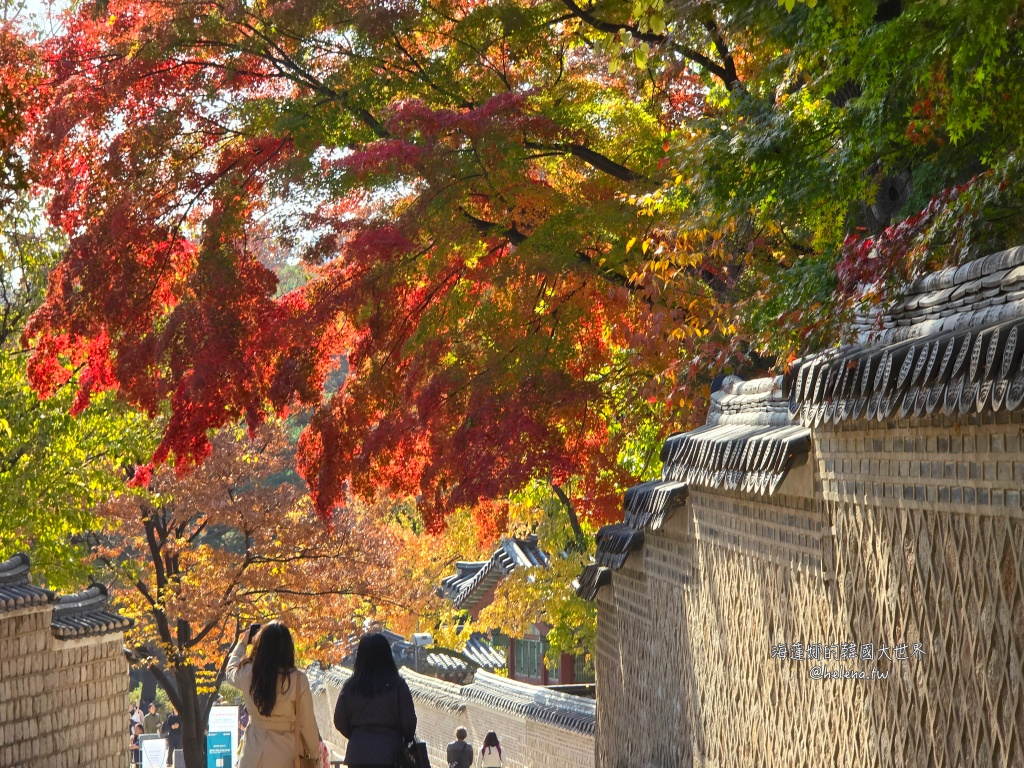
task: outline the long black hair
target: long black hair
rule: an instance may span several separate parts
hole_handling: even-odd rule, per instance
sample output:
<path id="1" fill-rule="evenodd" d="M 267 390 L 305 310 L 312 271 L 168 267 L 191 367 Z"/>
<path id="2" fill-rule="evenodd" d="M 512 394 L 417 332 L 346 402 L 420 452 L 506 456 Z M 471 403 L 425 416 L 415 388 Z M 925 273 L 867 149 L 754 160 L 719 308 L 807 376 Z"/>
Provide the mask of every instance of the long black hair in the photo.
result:
<path id="1" fill-rule="evenodd" d="M 270 716 L 275 706 L 278 692 L 278 680 L 282 675 L 287 676 L 295 669 L 294 643 L 290 632 L 286 625 L 278 621 L 273 621 L 264 625 L 256 636 L 250 655 L 252 666 L 252 678 L 250 693 L 258 711 L 264 716 Z M 285 691 L 290 683 L 286 676 Z"/>
<path id="2" fill-rule="evenodd" d="M 485 735 L 481 750 L 481 755 L 483 755 L 488 747 L 496 748 L 500 757 L 502 756 L 502 752 L 496 732 L 490 731 Z"/>
<path id="3" fill-rule="evenodd" d="M 370 698 L 396 688 L 400 679 L 390 644 L 385 636 L 378 633 L 371 633 L 362 637 L 357 648 L 353 674 L 344 684 L 343 689 L 349 692 L 353 692 L 365 698 Z"/>

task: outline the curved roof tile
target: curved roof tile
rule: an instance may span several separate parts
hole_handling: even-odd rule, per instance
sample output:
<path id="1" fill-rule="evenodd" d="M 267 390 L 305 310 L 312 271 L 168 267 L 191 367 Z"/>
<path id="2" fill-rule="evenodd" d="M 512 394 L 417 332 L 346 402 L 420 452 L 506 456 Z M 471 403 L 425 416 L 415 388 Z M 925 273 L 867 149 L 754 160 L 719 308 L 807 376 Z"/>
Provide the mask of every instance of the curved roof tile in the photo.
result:
<path id="1" fill-rule="evenodd" d="M 905 296 L 879 311 L 859 317 L 853 326 L 858 336 L 857 344 L 809 356 L 793 363 L 782 386 L 790 400 L 790 407 L 806 426 L 852 419 L 882 420 L 893 417 L 923 416 L 940 412 L 946 415 L 1019 408 L 1024 398 L 1024 247 L 1018 247 L 923 277 L 909 287 Z"/>
<path id="2" fill-rule="evenodd" d="M 476 597 L 481 597 L 485 594 L 506 576 L 518 568 L 547 567 L 549 558 L 537 545 L 537 537 L 532 535 L 524 539 L 503 538 L 489 560 L 474 562 L 460 562 L 456 564 L 456 573 L 443 579 L 441 583 L 441 593 L 458 608 L 469 607 Z"/>
<path id="3" fill-rule="evenodd" d="M 577 594 L 586 599 L 594 599 L 600 588 L 611 582 L 613 572 L 624 565 L 630 553 L 643 547 L 646 529 L 658 530 L 672 513 L 684 505 L 691 487 L 718 488 L 761 494 L 774 493 L 797 460 L 808 453 L 810 446 L 810 429 L 794 420 L 794 413 L 783 391 L 785 383 L 781 376 L 747 381 L 730 375 L 713 395 L 706 425 L 688 432 L 671 435 L 664 443 L 661 453 L 663 467 L 661 479 L 641 483 L 625 491 L 623 523 L 603 527 L 597 534 L 597 547 L 594 563 L 586 567 L 574 584 Z"/>
<path id="4" fill-rule="evenodd" d="M 52 591 L 31 585 L 30 570 L 30 557 L 24 553 L 17 553 L 7 560 L 0 563 L 0 612 L 14 610 L 27 607 L 45 605 L 53 601 L 55 596 Z"/>
<path id="5" fill-rule="evenodd" d="M 52 634 L 61 639 L 70 639 L 104 634 L 112 632 L 124 632 L 133 626 L 133 620 L 108 609 L 108 593 L 106 587 L 98 583 L 83 591 L 59 597 L 54 605 L 51 626 Z"/>

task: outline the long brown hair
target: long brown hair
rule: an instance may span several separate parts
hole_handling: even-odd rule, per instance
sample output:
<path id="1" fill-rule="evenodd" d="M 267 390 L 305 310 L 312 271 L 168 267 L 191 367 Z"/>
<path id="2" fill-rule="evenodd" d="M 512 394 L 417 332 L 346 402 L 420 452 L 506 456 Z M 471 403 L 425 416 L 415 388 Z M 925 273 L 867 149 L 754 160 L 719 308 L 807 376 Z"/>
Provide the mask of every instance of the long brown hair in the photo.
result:
<path id="1" fill-rule="evenodd" d="M 485 735 L 482 746 L 481 755 L 484 755 L 487 748 L 496 748 L 501 759 L 502 755 L 502 750 L 497 735 L 494 731 L 490 731 Z"/>
<path id="2" fill-rule="evenodd" d="M 272 621 L 262 627 L 256 636 L 248 660 L 252 665 L 252 678 L 250 693 L 257 710 L 264 716 L 270 716 L 276 703 L 279 676 L 286 676 L 285 691 L 290 683 L 287 677 L 295 668 L 294 643 L 290 632 L 286 625 L 279 621 Z"/>

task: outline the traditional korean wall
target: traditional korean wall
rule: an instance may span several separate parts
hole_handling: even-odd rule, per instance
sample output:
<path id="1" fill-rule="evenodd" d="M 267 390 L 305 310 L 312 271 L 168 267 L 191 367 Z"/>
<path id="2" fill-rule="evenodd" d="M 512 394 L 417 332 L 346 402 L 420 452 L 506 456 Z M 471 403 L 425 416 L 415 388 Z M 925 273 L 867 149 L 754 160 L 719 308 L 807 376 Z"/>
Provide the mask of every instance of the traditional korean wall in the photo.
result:
<path id="1" fill-rule="evenodd" d="M 417 736 L 427 742 L 433 768 L 448 768 L 444 749 L 454 738 L 454 730 L 461 725 L 469 731 L 468 741 L 478 750 L 486 733 L 493 730 L 498 734 L 505 758 L 503 764 L 511 768 L 593 768 L 595 701 L 509 680 L 479 671 L 473 683 L 463 687 L 402 669 L 415 701 L 418 722 Z M 343 669 L 322 670 L 310 669 L 309 674 L 314 693 L 314 703 L 321 734 L 342 757 L 346 741 L 333 727 L 333 710 L 341 686 L 349 673 Z"/>
<path id="2" fill-rule="evenodd" d="M 92 768 L 125 768 L 128 760 L 128 666 L 122 651 L 123 635 L 119 632 L 68 640 L 55 639 L 51 626 L 52 606 L 40 605 L 9 611 L 0 611 L 0 765 L 4 768 L 67 768 L 81 766 Z"/>
<path id="3" fill-rule="evenodd" d="M 687 502 L 658 531 L 647 531 L 645 543 L 599 592 L 597 765 L 601 768 L 720 766 L 757 768 L 811 766 L 938 768 L 1024 766 L 1024 419 L 1019 412 L 1002 413 L 879 422 L 850 421 L 814 429 L 808 463 L 792 472 L 772 496 L 691 488 Z M 835 659 L 807 660 L 818 644 L 832 647 Z M 866 679 L 814 679 L 822 671 L 866 675 Z M 872 661 L 860 659 L 870 643 Z M 804 659 L 792 659 L 795 643 Z"/>

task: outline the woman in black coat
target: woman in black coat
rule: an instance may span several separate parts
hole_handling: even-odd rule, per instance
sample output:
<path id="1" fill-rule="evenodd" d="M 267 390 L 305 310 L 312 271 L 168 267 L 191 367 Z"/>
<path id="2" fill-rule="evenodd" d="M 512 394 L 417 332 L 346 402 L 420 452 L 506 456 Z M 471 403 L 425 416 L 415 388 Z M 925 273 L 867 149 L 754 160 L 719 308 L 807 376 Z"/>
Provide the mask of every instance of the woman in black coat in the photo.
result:
<path id="1" fill-rule="evenodd" d="M 349 740 L 344 763 L 350 768 L 393 767 L 399 752 L 414 738 L 416 719 L 413 701 L 407 684 L 399 675 L 388 640 L 382 634 L 368 634 L 361 639 L 357 650 L 353 675 L 345 682 L 339 695 L 334 715 L 334 722 L 338 731 Z"/>

